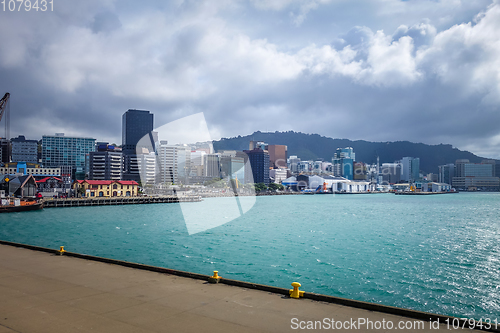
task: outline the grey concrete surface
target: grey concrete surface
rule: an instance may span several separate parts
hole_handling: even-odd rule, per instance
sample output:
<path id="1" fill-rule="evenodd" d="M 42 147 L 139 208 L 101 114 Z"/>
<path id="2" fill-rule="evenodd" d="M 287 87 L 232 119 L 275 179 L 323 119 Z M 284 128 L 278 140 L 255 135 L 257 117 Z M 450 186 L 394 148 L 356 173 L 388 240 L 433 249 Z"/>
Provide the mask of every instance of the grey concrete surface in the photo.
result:
<path id="1" fill-rule="evenodd" d="M 107 333 L 178 332 L 216 332 L 220 333 L 249 332 L 296 332 L 302 329 L 292 329 L 302 323 L 302 327 L 316 324 L 317 331 L 330 331 L 324 323 L 325 318 L 343 322 L 365 318 L 376 324 L 385 320 L 387 329 L 367 329 L 366 325 L 334 330 L 342 332 L 394 332 L 401 321 L 408 327 L 419 321 L 402 317 L 305 299 L 292 299 L 276 294 L 219 284 L 211 284 L 198 280 L 40 252 L 0 244 L 0 332 L 44 333 L 99 332 Z M 438 329 L 430 329 L 429 322 L 425 322 L 424 329 L 397 329 L 397 331 L 422 332 L 446 331 L 447 327 L 441 324 Z M 388 329 L 389 320 L 394 326 L 392 330 Z M 321 330 L 318 321 L 322 322 Z"/>

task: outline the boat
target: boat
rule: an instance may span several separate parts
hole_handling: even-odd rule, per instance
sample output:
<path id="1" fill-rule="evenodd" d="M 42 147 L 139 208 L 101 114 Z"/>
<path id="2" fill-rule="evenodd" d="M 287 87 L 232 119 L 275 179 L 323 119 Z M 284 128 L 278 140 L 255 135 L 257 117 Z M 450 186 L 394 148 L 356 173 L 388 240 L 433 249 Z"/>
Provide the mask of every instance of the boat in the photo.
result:
<path id="1" fill-rule="evenodd" d="M 19 212 L 37 210 L 43 209 L 43 201 L 32 199 L 25 199 L 15 198 L 11 199 L 7 198 L 2 198 L 0 208 L 0 213 Z"/>

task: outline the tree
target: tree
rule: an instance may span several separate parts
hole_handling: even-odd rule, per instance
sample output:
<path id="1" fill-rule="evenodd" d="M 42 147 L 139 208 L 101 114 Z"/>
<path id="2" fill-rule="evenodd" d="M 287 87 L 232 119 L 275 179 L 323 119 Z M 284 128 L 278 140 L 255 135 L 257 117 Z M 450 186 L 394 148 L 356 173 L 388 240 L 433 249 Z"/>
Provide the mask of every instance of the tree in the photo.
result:
<path id="1" fill-rule="evenodd" d="M 270 183 L 269 188 L 270 190 L 275 191 L 279 190 L 282 191 L 285 189 L 283 185 L 281 184 L 274 183 Z"/>
<path id="2" fill-rule="evenodd" d="M 260 192 L 268 189 L 268 187 L 263 183 L 258 183 L 254 184 L 254 187 L 256 192 Z"/>

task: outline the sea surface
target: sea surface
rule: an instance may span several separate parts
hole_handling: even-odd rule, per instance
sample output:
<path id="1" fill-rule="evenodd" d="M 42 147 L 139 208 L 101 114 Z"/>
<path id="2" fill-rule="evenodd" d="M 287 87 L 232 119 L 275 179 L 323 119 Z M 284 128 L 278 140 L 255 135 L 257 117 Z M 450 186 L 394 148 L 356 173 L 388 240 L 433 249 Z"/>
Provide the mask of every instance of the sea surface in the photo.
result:
<path id="1" fill-rule="evenodd" d="M 162 204 L 63 208 L 52 208 L 31 212 L 0 214 L 0 239 L 45 247 L 56 248 L 62 245 L 69 251 L 211 275 L 214 269 L 223 277 L 287 288 L 296 280 L 302 284 L 302 290 L 370 302 L 459 317 L 500 319 L 500 193 L 460 193 L 428 196 L 397 196 L 393 194 L 273 196 L 258 197 L 255 206 L 245 214 L 218 227 L 191 235 L 187 231 L 179 204 Z M 206 217 L 216 207 L 223 207 L 232 198 L 209 198 L 200 203 L 188 203 L 207 210 Z"/>

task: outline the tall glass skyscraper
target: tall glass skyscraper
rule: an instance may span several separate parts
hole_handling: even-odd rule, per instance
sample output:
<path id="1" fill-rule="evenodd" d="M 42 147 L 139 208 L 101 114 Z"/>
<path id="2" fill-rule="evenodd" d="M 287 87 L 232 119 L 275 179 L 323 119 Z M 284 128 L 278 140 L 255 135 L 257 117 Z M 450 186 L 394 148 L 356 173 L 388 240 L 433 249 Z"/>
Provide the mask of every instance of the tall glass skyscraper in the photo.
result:
<path id="1" fill-rule="evenodd" d="M 142 110 L 129 109 L 122 115 L 122 150 L 124 161 L 124 171 L 122 176 L 124 180 L 134 180 L 141 183 L 141 173 L 144 177 L 144 172 L 150 169 L 150 165 L 149 158 L 145 157 L 151 153 L 155 154 L 153 145 L 155 140 L 153 137 L 153 114 L 148 111 Z M 143 137 L 149 134 L 151 135 L 151 145 L 148 145 L 149 150 L 144 152 L 145 155 L 137 155 L 136 146 Z M 152 158 L 153 162 L 151 166 L 154 174 L 154 156 Z"/>
<path id="2" fill-rule="evenodd" d="M 153 132 L 153 114 L 148 111 L 140 110 L 130 109 L 124 113 L 122 117 L 122 148 L 123 154 L 127 155 L 136 154 L 136 146 L 140 139 L 149 133 Z"/>

